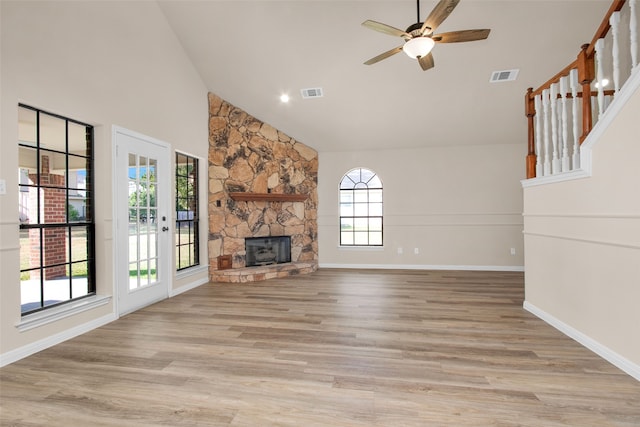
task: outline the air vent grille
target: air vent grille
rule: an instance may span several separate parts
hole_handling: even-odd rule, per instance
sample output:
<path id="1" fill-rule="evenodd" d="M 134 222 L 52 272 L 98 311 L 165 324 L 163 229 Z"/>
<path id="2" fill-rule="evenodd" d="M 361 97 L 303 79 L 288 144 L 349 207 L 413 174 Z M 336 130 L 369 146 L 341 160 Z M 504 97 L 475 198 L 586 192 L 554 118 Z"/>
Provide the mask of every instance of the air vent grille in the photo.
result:
<path id="1" fill-rule="evenodd" d="M 508 70 L 496 71 L 493 72 L 489 81 L 492 83 L 511 81 L 516 80 L 519 70 L 517 69 Z"/>
<path id="2" fill-rule="evenodd" d="M 306 88 L 301 90 L 301 92 L 303 99 L 306 99 L 323 97 L 323 92 L 322 88 Z"/>

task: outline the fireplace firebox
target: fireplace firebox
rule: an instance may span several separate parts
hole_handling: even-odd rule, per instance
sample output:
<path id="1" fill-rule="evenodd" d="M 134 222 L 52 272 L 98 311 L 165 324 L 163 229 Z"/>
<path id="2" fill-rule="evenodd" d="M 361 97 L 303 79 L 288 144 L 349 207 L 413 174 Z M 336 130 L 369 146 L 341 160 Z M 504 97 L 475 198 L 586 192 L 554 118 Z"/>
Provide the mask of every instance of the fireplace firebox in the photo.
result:
<path id="1" fill-rule="evenodd" d="M 270 236 L 266 237 L 245 238 L 246 262 L 246 267 L 268 265 L 272 264 L 287 263 L 291 262 L 291 240 L 290 236 Z"/>

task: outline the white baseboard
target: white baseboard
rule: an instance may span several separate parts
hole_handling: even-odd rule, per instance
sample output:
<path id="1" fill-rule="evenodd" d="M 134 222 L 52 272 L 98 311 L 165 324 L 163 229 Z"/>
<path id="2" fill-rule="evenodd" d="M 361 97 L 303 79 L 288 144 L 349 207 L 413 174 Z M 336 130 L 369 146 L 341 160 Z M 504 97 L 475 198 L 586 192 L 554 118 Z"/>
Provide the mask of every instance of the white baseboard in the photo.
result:
<path id="1" fill-rule="evenodd" d="M 173 297 L 180 294 L 190 290 L 198 287 L 209 282 L 209 278 L 208 277 L 204 277 L 197 280 L 188 284 L 175 289 L 170 290 L 169 297 Z"/>
<path id="2" fill-rule="evenodd" d="M 640 382 L 640 366 L 632 362 L 581 332 L 570 326 L 541 309 L 526 301 L 523 303 L 523 308 L 550 325 L 595 353 L 615 366 L 628 374 Z"/>
<path id="3" fill-rule="evenodd" d="M 0 354 L 0 367 L 5 366 L 9 364 L 48 348 L 107 324 L 117 319 L 116 313 L 111 313 L 83 324 L 74 327 L 59 333 L 2 354 Z"/>
<path id="4" fill-rule="evenodd" d="M 347 264 L 325 263 L 320 263 L 318 268 L 332 268 L 355 269 L 387 269 L 426 270 L 444 270 L 453 271 L 457 270 L 472 271 L 501 271 L 524 272 L 524 266 L 500 266 L 478 265 L 418 265 L 396 264 Z"/>

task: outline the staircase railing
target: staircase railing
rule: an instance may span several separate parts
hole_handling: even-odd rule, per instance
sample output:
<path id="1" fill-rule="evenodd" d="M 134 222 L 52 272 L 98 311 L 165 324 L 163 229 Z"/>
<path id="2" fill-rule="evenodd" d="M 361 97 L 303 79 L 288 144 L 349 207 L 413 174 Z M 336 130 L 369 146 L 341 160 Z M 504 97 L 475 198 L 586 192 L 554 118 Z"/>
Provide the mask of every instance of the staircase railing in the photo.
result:
<path id="1" fill-rule="evenodd" d="M 537 89 L 529 88 L 525 96 L 525 112 L 528 123 L 528 152 L 526 160 L 526 179 L 558 174 L 580 169 L 580 146 L 634 71 L 638 71 L 638 31 L 639 11 L 638 0 L 614 0 L 591 42 L 584 45 L 574 61 Z"/>

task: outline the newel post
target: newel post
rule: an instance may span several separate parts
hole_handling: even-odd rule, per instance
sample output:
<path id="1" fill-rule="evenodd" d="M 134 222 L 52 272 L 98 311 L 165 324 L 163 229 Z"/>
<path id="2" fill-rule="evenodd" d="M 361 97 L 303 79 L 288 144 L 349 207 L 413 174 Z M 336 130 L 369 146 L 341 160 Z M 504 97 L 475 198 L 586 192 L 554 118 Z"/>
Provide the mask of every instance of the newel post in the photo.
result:
<path id="1" fill-rule="evenodd" d="M 536 160 L 534 126 L 534 117 L 536 113 L 533 92 L 533 88 L 529 87 L 525 95 L 525 113 L 527 118 L 528 128 L 528 153 L 526 159 L 526 179 L 536 178 Z"/>
<path id="2" fill-rule="evenodd" d="M 593 52 L 590 56 L 588 53 L 589 44 L 581 45 L 581 52 L 578 54 L 577 61 L 578 76 L 579 82 L 582 86 L 582 134 L 580 137 L 580 144 L 584 141 L 591 130 L 593 125 L 591 99 L 591 82 L 593 81 L 595 69 L 594 64 L 594 57 Z"/>

